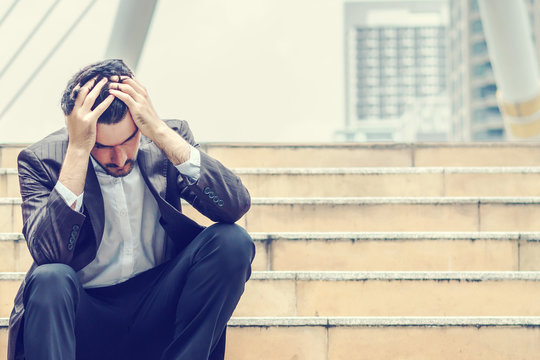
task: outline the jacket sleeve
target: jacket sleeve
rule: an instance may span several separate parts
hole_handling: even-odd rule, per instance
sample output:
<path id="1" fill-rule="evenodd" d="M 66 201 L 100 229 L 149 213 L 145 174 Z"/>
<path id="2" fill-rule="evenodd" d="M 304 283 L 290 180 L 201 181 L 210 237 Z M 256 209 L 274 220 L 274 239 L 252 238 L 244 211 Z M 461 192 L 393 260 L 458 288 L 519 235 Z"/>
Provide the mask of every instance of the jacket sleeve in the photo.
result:
<path id="1" fill-rule="evenodd" d="M 217 160 L 213 158 L 201 150 L 200 145 L 195 142 L 193 135 L 186 121 L 175 121 L 169 124 L 189 143 L 200 151 L 201 159 L 200 177 L 195 181 L 179 173 L 177 184 L 180 195 L 185 200 L 201 213 L 213 221 L 218 222 L 233 223 L 237 221 L 249 210 L 251 203 L 251 199 L 248 190 L 242 183 L 241 179 Z"/>
<path id="2" fill-rule="evenodd" d="M 25 149 L 19 154 L 18 161 L 19 180 L 22 199 L 23 233 L 28 245 L 29 250 L 35 262 L 39 265 L 49 263 L 63 263 L 68 264 L 72 261 L 75 247 L 79 237 L 80 231 L 85 220 L 86 216 L 70 208 L 55 188 L 56 180 L 52 178 L 34 152 L 29 149 Z"/>

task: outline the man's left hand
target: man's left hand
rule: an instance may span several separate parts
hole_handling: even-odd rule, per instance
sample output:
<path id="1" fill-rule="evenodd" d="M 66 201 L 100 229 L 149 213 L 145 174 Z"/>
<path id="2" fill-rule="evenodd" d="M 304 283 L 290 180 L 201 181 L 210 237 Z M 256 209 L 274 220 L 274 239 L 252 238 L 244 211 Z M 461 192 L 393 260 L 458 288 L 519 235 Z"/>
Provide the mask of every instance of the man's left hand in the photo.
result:
<path id="1" fill-rule="evenodd" d="M 135 124 L 143 134 L 155 143 L 166 155 L 175 166 L 183 163 L 190 159 L 190 145 L 179 135 L 174 131 L 168 127 L 166 123 L 159 118 L 151 103 L 147 90 L 135 79 L 125 76 L 120 77 L 116 76 L 110 77 L 109 92 L 126 104 Z"/>
<path id="2" fill-rule="evenodd" d="M 138 81 L 132 78 L 125 76 L 120 77 L 116 76 L 110 78 L 109 93 L 115 96 L 126 104 L 137 127 L 141 130 L 142 134 L 154 141 L 157 131 L 167 126 L 158 116 L 152 104 L 147 91 Z"/>

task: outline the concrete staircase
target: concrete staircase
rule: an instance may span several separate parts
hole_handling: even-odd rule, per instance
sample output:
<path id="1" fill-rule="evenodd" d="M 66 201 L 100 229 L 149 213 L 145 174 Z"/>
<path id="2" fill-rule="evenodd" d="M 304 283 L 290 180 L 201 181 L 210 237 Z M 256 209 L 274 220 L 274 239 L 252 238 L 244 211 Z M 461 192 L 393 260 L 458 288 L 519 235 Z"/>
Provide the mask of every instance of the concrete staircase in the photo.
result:
<path id="1" fill-rule="evenodd" d="M 227 359 L 313 359 L 537 359 L 540 353 L 540 257 L 540 149 L 536 144 L 468 144 L 464 145 L 430 144 L 261 145 L 253 144 L 205 144 L 203 149 L 240 174 L 253 197 L 252 210 L 238 222 L 252 234 L 257 246 L 253 275 L 229 326 Z M 20 146 L 1 146 L 0 154 L 0 359 L 4 358 L 7 339 L 7 320 L 14 295 L 31 261 L 21 234 L 20 201 L 15 159 Z M 185 204 L 188 215 L 205 224 L 210 223 Z"/>

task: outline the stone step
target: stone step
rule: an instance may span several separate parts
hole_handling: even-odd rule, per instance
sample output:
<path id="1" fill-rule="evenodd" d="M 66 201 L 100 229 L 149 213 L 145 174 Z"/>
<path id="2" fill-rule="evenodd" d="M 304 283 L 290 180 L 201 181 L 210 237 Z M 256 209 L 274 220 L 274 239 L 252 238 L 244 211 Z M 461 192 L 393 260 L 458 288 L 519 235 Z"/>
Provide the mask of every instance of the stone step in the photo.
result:
<path id="1" fill-rule="evenodd" d="M 534 142 L 522 143 L 500 142 L 502 143 L 443 143 L 408 144 L 398 143 L 310 143 L 288 144 L 268 143 L 264 144 L 248 143 L 204 143 L 200 145 L 203 150 L 229 167 L 271 167 L 375 167 L 444 166 L 540 166 L 540 148 Z M 14 144 L 0 145 L 0 168 L 16 167 L 16 159 L 18 154 L 26 145 Z"/>
<path id="2" fill-rule="evenodd" d="M 257 253 L 253 265 L 254 270 L 298 271 L 519 271 L 533 271 L 540 270 L 540 233 L 505 233 L 477 232 L 473 233 L 443 232 L 428 233 L 422 232 L 396 233 L 313 233 L 251 233 L 257 247 Z"/>
<path id="3" fill-rule="evenodd" d="M 540 167 L 500 167 L 418 168 L 410 167 L 406 168 L 296 168 L 246 169 L 238 168 L 232 170 L 240 176 L 253 197 L 374 197 L 451 196 L 540 196 Z M 18 177 L 16 169 L 0 169 L 0 197 L 20 197 Z"/>
<path id="4" fill-rule="evenodd" d="M 0 198 L 0 233 L 11 233 L 18 232 L 22 231 L 22 215 L 21 206 L 22 200 L 19 198 Z"/>
<path id="5" fill-rule="evenodd" d="M 251 232 L 271 231 L 294 232 L 333 232 L 422 231 L 540 231 L 540 224 L 537 220 L 540 216 L 540 197 L 499 197 L 444 197 L 404 197 L 402 198 L 253 198 L 251 210 L 237 222 Z M 185 206 L 185 213 L 201 224 L 210 225 L 210 221 L 192 208 Z"/>
<path id="6" fill-rule="evenodd" d="M 233 144 L 229 143 L 223 144 L 211 143 L 202 145 L 206 152 L 223 162 L 226 166 L 233 167 L 357 167 L 371 166 L 375 167 L 416 166 L 540 166 L 540 148 L 534 143 L 505 143 L 430 143 L 423 144 L 381 143 L 277 144 Z"/>
<path id="7" fill-rule="evenodd" d="M 0 272 L 26 272 L 30 267 L 33 261 L 28 249 L 25 239 L 21 233 L 0 233 Z"/>
<path id="8" fill-rule="evenodd" d="M 240 176 L 253 197 L 385 197 L 442 196 L 540 196 L 540 167 L 500 167 L 418 168 L 410 167 L 408 168 L 345 168 L 263 169 L 235 169 L 236 173 Z"/>
<path id="9" fill-rule="evenodd" d="M 430 231 L 540 231 L 540 224 L 537 220 L 540 216 L 540 197 L 445 197 L 404 197 L 402 198 L 253 198 L 251 210 L 237 222 L 251 232 L 269 231 L 274 232 L 323 232 Z M 21 200 L 17 198 L 0 198 L 0 232 L 18 232 L 22 230 Z M 203 225 L 210 225 L 212 222 L 184 202 L 183 208 L 186 215 Z"/>
<path id="10" fill-rule="evenodd" d="M 540 352 L 540 318 L 536 317 L 340 317 L 300 317 L 286 318 L 234 317 L 229 321 L 227 336 L 226 359 L 243 360 L 263 359 L 272 360 L 292 359 L 299 360 L 344 360 L 368 358 L 372 360 L 456 360 L 475 360 L 482 359 L 513 360 L 517 359 L 528 360 L 537 359 Z M 7 348 L 7 319 L 0 319 L 0 360 L 5 359 Z"/>
<path id="11" fill-rule="evenodd" d="M 0 197 L 20 197 L 20 193 L 19 186 L 17 170 L 14 168 L 0 168 Z"/>
<path id="12" fill-rule="evenodd" d="M 0 144 L 0 168 L 17 168 L 17 157 L 20 151 L 28 145 L 25 144 Z"/>
<path id="13" fill-rule="evenodd" d="M 540 272 L 330 272 L 254 271 L 234 315 L 237 316 L 449 316 L 540 316 Z M 16 292 L 25 273 L 0 273 L 0 316 L 6 316 L 10 314 Z"/>
<path id="14" fill-rule="evenodd" d="M 257 247 L 255 259 L 252 266 L 255 271 L 273 270 L 284 271 L 519 271 L 527 271 L 540 270 L 540 233 L 444 233 L 251 233 Z M 20 233 L 0 233 L 0 272 L 25 272 L 30 267 L 32 260 L 23 237 Z"/>
<path id="15" fill-rule="evenodd" d="M 455 318 L 417 318 L 407 317 L 391 318 L 352 318 L 232 318 L 229 324 L 226 358 L 238 360 L 258 359 L 335 360 L 365 359 L 376 360 L 458 360 L 496 359 L 500 360 L 537 359 L 540 348 L 540 319 L 535 317 L 515 318 L 511 317 L 497 318 Z"/>
<path id="16" fill-rule="evenodd" d="M 536 272 L 319 272 L 275 272 L 254 272 L 235 312 L 234 316 L 443 316 L 540 316 L 540 273 Z"/>

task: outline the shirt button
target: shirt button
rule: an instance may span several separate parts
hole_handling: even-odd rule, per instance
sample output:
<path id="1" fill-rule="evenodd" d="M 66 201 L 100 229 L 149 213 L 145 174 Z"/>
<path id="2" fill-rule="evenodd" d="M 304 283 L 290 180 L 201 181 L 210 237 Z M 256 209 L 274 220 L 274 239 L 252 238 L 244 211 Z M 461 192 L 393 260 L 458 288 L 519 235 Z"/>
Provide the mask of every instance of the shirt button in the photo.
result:
<path id="1" fill-rule="evenodd" d="M 127 211 L 124 209 L 120 211 L 120 215 L 122 216 L 126 216 L 127 215 Z"/>

